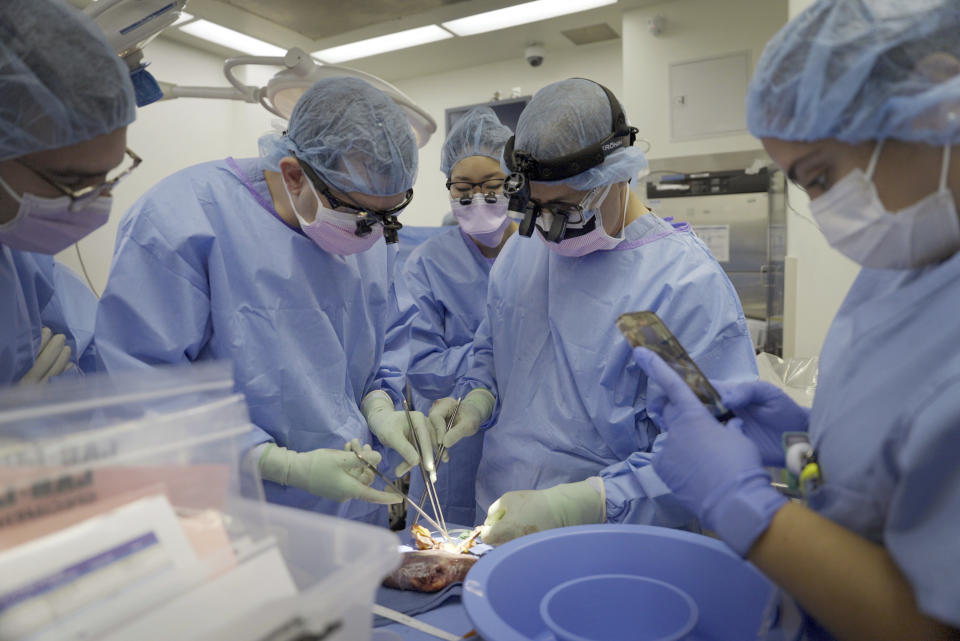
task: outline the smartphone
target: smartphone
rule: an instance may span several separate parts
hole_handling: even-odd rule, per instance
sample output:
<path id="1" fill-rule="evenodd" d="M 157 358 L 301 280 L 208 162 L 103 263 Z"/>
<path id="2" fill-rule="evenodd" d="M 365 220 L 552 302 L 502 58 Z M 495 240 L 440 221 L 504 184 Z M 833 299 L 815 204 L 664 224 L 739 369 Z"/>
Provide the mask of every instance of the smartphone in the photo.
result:
<path id="1" fill-rule="evenodd" d="M 676 372 L 680 375 L 717 420 L 724 422 L 735 416 L 722 402 L 719 394 L 704 375 L 677 339 L 667 328 L 656 314 L 650 311 L 625 313 L 616 320 L 617 327 L 626 338 L 632 347 L 645 347 L 656 353 Z"/>

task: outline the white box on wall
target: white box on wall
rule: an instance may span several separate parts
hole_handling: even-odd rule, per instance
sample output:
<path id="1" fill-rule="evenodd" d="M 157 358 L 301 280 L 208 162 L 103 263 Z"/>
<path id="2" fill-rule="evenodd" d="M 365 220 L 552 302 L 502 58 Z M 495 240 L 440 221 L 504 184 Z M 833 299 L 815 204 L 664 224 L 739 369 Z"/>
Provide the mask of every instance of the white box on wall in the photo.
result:
<path id="1" fill-rule="evenodd" d="M 710 136 L 727 135 L 746 132 L 745 101 L 749 79 L 750 63 L 750 52 L 744 51 L 727 55 L 670 64 L 669 73 L 671 136 L 673 140 L 687 140 Z"/>

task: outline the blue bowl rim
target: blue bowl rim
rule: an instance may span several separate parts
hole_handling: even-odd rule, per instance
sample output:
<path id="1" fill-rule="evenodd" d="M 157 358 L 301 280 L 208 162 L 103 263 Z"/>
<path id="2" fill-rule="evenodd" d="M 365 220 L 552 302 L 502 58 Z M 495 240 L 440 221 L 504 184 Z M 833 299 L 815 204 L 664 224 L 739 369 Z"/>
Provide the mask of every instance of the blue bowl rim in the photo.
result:
<path id="1" fill-rule="evenodd" d="M 491 574 L 503 559 L 541 541 L 561 537 L 598 534 L 604 535 L 630 533 L 641 535 L 680 540 L 708 548 L 744 563 L 745 567 L 754 572 L 775 589 L 771 581 L 757 569 L 735 553 L 723 542 L 699 534 L 657 526 L 626 524 L 592 524 L 552 529 L 518 538 L 494 549 L 481 557 L 468 573 L 463 584 L 462 602 L 473 626 L 482 637 L 491 641 L 530 641 L 528 637 L 521 634 L 500 617 L 485 596 L 485 589 Z"/>

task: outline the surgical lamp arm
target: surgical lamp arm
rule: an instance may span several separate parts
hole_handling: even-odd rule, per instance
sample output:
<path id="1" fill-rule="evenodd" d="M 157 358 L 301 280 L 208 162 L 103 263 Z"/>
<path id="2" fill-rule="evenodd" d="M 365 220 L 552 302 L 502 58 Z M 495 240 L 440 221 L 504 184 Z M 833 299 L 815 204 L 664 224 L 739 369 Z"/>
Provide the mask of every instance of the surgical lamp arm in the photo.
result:
<path id="1" fill-rule="evenodd" d="M 259 103 L 270 112 L 286 120 L 288 116 L 278 111 L 266 101 L 264 89 L 244 84 L 234 73 L 234 67 L 249 65 L 269 66 L 300 70 L 305 74 L 313 67 L 313 63 L 306 52 L 298 48 L 292 48 L 283 56 L 241 56 L 228 59 L 224 62 L 223 72 L 232 87 L 186 87 L 164 82 L 160 82 L 164 100 L 179 98 L 200 98 L 238 100 L 250 103 Z"/>
<path id="2" fill-rule="evenodd" d="M 169 100 L 179 98 L 197 98 L 220 99 L 236 100 L 254 103 L 259 101 L 256 87 L 249 87 L 243 90 L 232 87 L 215 87 L 181 86 L 161 81 L 159 82 L 163 95 L 162 100 Z"/>

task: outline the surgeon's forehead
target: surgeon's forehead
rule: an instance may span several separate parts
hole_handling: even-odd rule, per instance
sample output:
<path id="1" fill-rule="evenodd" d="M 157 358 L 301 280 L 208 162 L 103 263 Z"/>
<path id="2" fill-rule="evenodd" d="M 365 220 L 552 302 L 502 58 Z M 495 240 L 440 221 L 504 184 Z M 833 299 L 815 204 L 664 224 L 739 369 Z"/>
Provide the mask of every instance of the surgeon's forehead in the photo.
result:
<path id="1" fill-rule="evenodd" d="M 561 201 L 565 201 L 573 203 L 577 203 L 583 199 L 588 192 L 576 190 L 565 184 L 556 184 L 532 182 L 530 188 L 532 198 L 540 202 Z"/>

